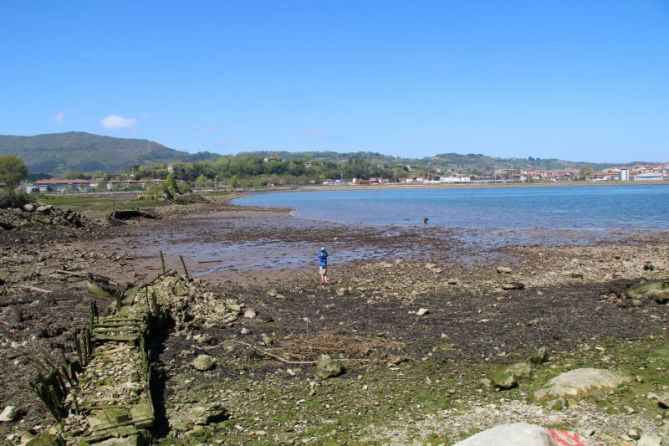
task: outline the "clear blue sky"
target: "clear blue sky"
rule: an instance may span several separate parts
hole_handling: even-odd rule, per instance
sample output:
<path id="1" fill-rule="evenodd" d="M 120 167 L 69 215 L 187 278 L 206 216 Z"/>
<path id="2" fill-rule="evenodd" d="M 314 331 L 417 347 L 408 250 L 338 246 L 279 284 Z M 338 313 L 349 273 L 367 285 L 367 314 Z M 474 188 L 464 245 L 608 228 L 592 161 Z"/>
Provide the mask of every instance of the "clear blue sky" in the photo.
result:
<path id="1" fill-rule="evenodd" d="M 252 0 L 208 1 L 59 1 L 1 0 L 0 9 L 0 134 L 28 135 L 76 130 L 115 136 L 147 138 L 177 149 L 235 153 L 248 150 L 368 150 L 400 156 L 424 156 L 446 152 L 595 161 L 669 161 L 669 0 L 385 1 L 308 0 L 256 1 Z"/>

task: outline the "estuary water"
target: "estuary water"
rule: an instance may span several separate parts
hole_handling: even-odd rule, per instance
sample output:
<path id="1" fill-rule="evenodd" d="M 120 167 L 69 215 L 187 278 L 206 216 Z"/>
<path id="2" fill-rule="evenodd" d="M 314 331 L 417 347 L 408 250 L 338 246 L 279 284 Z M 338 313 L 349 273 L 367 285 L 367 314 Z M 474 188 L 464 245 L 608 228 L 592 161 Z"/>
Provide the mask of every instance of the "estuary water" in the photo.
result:
<path id="1" fill-rule="evenodd" d="M 428 224 L 452 228 L 517 230 L 532 229 L 547 229 L 557 231 L 589 231 L 664 230 L 669 229 L 669 185 L 631 185 L 627 186 L 517 186 L 489 187 L 386 189 L 294 192 L 259 194 L 236 200 L 235 204 L 293 208 L 295 216 L 310 219 L 355 224 L 388 225 L 422 225 L 425 217 L 429 219 Z"/>

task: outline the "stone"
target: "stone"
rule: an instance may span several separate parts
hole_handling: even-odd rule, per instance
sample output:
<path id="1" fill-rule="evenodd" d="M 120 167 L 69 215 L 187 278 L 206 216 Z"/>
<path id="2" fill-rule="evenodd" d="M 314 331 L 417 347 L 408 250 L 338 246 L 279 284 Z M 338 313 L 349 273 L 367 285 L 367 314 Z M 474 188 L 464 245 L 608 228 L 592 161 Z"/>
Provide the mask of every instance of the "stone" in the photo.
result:
<path id="1" fill-rule="evenodd" d="M 35 208 L 36 207 L 32 204 L 28 203 L 23 206 L 23 208 L 25 211 L 32 212 Z"/>
<path id="2" fill-rule="evenodd" d="M 555 446 L 548 431 L 543 427 L 526 423 L 516 423 L 499 425 L 484 431 L 457 443 L 453 446 L 549 446 Z"/>
<path id="3" fill-rule="evenodd" d="M 255 310 L 250 308 L 244 312 L 243 318 L 252 319 L 256 318 L 257 314 Z"/>
<path id="4" fill-rule="evenodd" d="M 508 267 L 503 267 L 501 266 L 496 268 L 496 272 L 499 274 L 510 274 L 512 273 L 512 269 Z"/>
<path id="5" fill-rule="evenodd" d="M 535 399 L 539 401 L 547 399 L 565 397 L 575 397 L 587 394 L 593 391 L 604 389 L 614 389 L 622 384 L 631 381 L 629 377 L 605 369 L 585 368 L 580 368 L 569 371 L 559 375 L 550 380 L 544 388 L 537 390 L 534 394 Z"/>
<path id="6" fill-rule="evenodd" d="M 416 313 L 417 316 L 422 316 L 429 313 L 429 309 L 425 308 L 420 308 Z"/>
<path id="7" fill-rule="evenodd" d="M 19 411 L 13 406 L 6 406 L 0 415 L 0 422 L 11 422 L 16 421 L 19 417 Z"/>
<path id="8" fill-rule="evenodd" d="M 637 442 L 637 446 L 662 446 L 662 440 L 659 436 L 654 433 L 643 433 Z"/>
<path id="9" fill-rule="evenodd" d="M 315 373 L 317 377 L 324 380 L 329 378 L 338 376 L 342 374 L 344 370 L 341 364 L 326 354 L 322 354 L 319 358 L 316 365 L 316 371 Z"/>
<path id="10" fill-rule="evenodd" d="M 209 355 L 203 354 L 197 357 L 191 362 L 191 366 L 197 370 L 202 371 L 206 371 L 210 370 L 214 367 L 216 363 L 216 359 Z"/>
<path id="11" fill-rule="evenodd" d="M 457 279 L 453 278 L 449 278 L 447 281 L 447 284 L 450 285 L 458 285 L 459 283 Z"/>
<path id="12" fill-rule="evenodd" d="M 628 288 L 625 293 L 628 297 L 633 298 L 640 297 L 645 295 L 648 296 L 655 297 L 658 292 L 665 291 L 669 291 L 669 280 L 660 280 L 658 281 L 651 281 L 635 286 Z"/>
<path id="13" fill-rule="evenodd" d="M 648 398 L 656 401 L 659 407 L 665 409 L 669 408 L 669 392 L 664 392 L 659 394 L 650 394 L 649 393 Z"/>
<path id="14" fill-rule="evenodd" d="M 53 434 L 49 433 L 43 433 L 29 440 L 25 446 L 63 446 L 65 444 L 61 438 Z"/>
<path id="15" fill-rule="evenodd" d="M 513 388 L 517 386 L 518 382 L 516 375 L 505 370 L 496 374 L 491 378 L 493 385 L 497 388 L 501 390 L 508 390 Z"/>
<path id="16" fill-rule="evenodd" d="M 347 293 L 348 289 L 344 287 L 340 287 L 336 289 L 336 295 L 340 297 L 345 296 Z"/>
<path id="17" fill-rule="evenodd" d="M 243 335 L 247 335 L 252 333 L 252 331 L 246 327 L 244 327 L 240 330 L 240 334 Z"/>
<path id="18" fill-rule="evenodd" d="M 520 378 L 526 378 L 531 376 L 532 369 L 530 365 L 526 363 L 522 362 L 521 363 L 517 363 L 510 366 L 506 368 L 506 373 L 513 374 Z"/>
<path id="19" fill-rule="evenodd" d="M 657 303 L 659 303 L 664 304 L 669 303 L 669 290 L 663 290 L 655 293 L 655 299 Z"/>
<path id="20" fill-rule="evenodd" d="M 53 208 L 53 206 L 51 205 L 41 205 L 36 208 L 36 212 L 44 214 L 49 214 Z"/>
<path id="21" fill-rule="evenodd" d="M 521 282 L 508 282 L 510 283 L 506 283 L 502 284 L 502 289 L 505 290 L 522 290 L 525 288 L 525 284 Z"/>
<path id="22" fill-rule="evenodd" d="M 547 347 L 543 346 L 536 349 L 529 358 L 532 363 L 537 365 L 545 363 L 547 361 L 549 356 Z"/>

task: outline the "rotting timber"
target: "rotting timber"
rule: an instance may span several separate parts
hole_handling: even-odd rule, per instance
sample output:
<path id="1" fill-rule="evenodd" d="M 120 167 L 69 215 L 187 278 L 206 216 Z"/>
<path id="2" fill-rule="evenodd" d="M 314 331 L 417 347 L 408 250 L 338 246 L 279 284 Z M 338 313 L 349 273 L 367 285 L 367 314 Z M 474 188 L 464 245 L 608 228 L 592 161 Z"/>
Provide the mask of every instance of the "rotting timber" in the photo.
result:
<path id="1" fill-rule="evenodd" d="M 92 306 L 90 325 L 73 340 L 79 361 L 70 362 L 63 370 L 54 368 L 50 374 L 41 375 L 34 388 L 60 423 L 52 432 L 61 436 L 65 444 L 93 444 L 138 445 L 149 443 L 156 416 L 151 395 L 151 360 L 150 341 L 159 335 L 155 331 L 161 329 L 168 319 L 174 319 L 179 326 L 179 315 L 172 316 L 177 307 L 210 304 L 214 296 L 203 289 L 198 281 L 168 271 L 145 285 L 118 292 L 98 283 L 99 288 L 116 299 L 116 306 L 106 316 L 98 315 L 97 308 Z M 233 302 L 223 301 L 218 304 L 218 316 L 227 316 L 228 321 L 237 317 L 239 310 Z"/>

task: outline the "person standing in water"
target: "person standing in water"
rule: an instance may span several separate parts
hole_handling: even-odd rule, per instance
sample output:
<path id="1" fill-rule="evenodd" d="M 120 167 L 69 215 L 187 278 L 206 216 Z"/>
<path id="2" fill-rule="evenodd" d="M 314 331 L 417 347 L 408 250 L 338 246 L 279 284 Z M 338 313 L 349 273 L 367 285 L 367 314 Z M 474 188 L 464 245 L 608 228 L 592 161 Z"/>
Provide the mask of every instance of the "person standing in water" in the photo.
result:
<path id="1" fill-rule="evenodd" d="M 329 283 L 327 273 L 328 262 L 327 264 L 328 252 L 322 246 L 318 254 L 320 280 L 322 285 L 325 285 Z"/>

